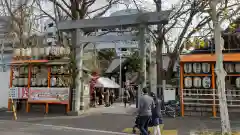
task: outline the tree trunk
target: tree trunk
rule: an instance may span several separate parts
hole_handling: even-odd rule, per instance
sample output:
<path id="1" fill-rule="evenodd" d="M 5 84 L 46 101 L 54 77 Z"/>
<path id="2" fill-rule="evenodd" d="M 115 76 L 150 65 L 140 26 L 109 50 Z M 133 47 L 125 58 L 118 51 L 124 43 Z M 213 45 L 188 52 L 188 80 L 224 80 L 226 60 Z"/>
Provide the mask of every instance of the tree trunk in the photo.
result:
<path id="1" fill-rule="evenodd" d="M 162 56 L 163 34 L 163 25 L 158 24 L 160 25 L 157 26 L 158 38 L 156 44 L 156 55 L 157 71 L 157 96 L 159 97 L 161 97 L 159 96 L 163 94 L 162 88 L 161 90 L 162 87 L 163 73 L 162 66 L 163 68 L 162 63 Z M 161 0 L 157 0 L 156 3 L 156 8 L 157 12 L 160 12 L 161 10 L 161 6 L 162 2 Z"/>
<path id="2" fill-rule="evenodd" d="M 157 71 L 157 95 L 159 98 L 161 94 L 162 95 L 163 93 L 161 88 L 162 88 L 163 73 L 162 66 L 163 68 L 162 61 L 162 48 L 163 40 L 160 38 L 159 38 L 156 44 L 156 55 Z"/>
<path id="3" fill-rule="evenodd" d="M 231 133 L 230 123 L 229 119 L 227 103 L 226 95 L 225 90 L 225 82 L 226 72 L 223 67 L 223 58 L 222 49 L 221 45 L 225 44 L 221 36 L 221 30 L 218 18 L 217 17 L 217 13 L 216 5 L 217 7 L 217 2 L 213 1 L 209 3 L 212 10 L 212 17 L 214 29 L 214 37 L 215 49 L 216 59 L 217 57 L 215 70 L 217 77 L 217 90 L 219 98 L 220 115 L 221 119 L 221 123 L 222 135 L 230 135 Z"/>
<path id="4" fill-rule="evenodd" d="M 70 88 L 70 102 L 72 103 L 71 106 L 71 110 L 78 111 L 78 110 L 75 109 L 77 108 L 79 108 L 75 106 L 76 102 L 75 104 L 76 98 L 75 100 L 76 89 L 76 85 L 77 87 L 76 81 L 75 81 L 78 74 L 77 68 L 76 57 L 76 47 L 77 41 L 76 43 L 77 35 L 77 30 L 73 30 L 71 34 L 72 36 L 70 50 L 71 50 L 71 54 L 70 58 L 71 60 L 71 65 L 70 69 L 72 78 L 71 77 L 72 82 Z M 72 20 L 76 20 L 78 19 L 77 6 L 79 5 L 76 0 L 72 0 L 71 3 L 71 8 Z M 80 104 L 79 107 L 80 109 Z"/>

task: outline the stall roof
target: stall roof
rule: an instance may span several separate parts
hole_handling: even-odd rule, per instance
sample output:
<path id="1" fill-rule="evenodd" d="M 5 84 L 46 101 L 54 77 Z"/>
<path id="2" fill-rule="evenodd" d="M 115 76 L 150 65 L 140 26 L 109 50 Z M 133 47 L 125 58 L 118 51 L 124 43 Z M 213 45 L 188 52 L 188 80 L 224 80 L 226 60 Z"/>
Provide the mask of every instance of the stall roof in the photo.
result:
<path id="1" fill-rule="evenodd" d="M 96 83 L 95 86 L 96 87 L 111 88 L 120 88 L 120 85 L 119 85 L 112 80 L 108 78 L 104 77 L 99 77 L 101 78 L 98 78 Z"/>
<path id="2" fill-rule="evenodd" d="M 216 60 L 216 55 L 214 54 L 190 54 L 186 55 L 181 55 L 180 58 L 180 62 L 215 62 Z M 240 53 L 225 53 L 227 54 L 223 54 L 223 61 L 240 62 Z"/>

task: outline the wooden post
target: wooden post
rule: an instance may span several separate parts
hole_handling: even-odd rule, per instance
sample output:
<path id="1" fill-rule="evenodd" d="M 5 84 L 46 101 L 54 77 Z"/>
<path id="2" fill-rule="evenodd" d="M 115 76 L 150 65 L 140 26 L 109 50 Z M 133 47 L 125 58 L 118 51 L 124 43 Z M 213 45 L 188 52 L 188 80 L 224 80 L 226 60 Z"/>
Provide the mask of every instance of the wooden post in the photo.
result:
<path id="1" fill-rule="evenodd" d="M 51 83 L 50 85 L 51 81 L 51 68 L 52 67 L 48 66 L 48 88 L 52 87 L 51 86 Z"/>
<path id="2" fill-rule="evenodd" d="M 49 104 L 47 102 L 45 105 L 45 114 L 48 114 L 49 110 Z"/>
<path id="3" fill-rule="evenodd" d="M 180 63 L 180 97 L 181 101 L 180 99 L 181 107 L 181 114 L 183 118 L 184 116 L 184 102 L 183 97 L 184 99 L 183 95 L 184 96 L 183 90 L 184 82 L 183 74 L 184 76 L 184 68 L 183 70 L 184 66 L 183 64 L 185 63 Z"/>
<path id="4" fill-rule="evenodd" d="M 31 75 L 32 69 L 32 65 L 29 65 L 28 67 L 29 69 L 28 70 L 28 97 L 30 93 L 29 92 L 30 92 L 31 82 Z M 28 104 L 28 100 L 27 98 L 26 107 L 26 112 L 28 113 L 30 111 L 29 102 Z"/>
<path id="5" fill-rule="evenodd" d="M 9 88 L 13 87 L 12 86 L 13 78 L 13 66 L 11 64 L 10 71 L 10 81 Z M 8 111 L 12 110 L 11 109 L 12 104 L 11 99 L 8 99 Z"/>
<path id="6" fill-rule="evenodd" d="M 213 108 L 212 109 L 214 119 L 216 116 L 216 104 L 215 97 L 216 93 L 215 80 L 215 70 L 214 63 L 212 63 L 211 66 L 212 75 L 212 79 L 210 80 L 212 80 L 212 84 L 213 96 Z"/>

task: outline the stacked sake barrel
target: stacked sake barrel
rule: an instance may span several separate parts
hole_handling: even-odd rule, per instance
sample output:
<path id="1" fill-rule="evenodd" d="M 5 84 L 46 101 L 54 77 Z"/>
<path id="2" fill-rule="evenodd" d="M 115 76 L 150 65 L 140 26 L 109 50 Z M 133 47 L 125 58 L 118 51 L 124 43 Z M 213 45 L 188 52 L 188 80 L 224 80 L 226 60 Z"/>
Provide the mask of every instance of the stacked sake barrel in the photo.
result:
<path id="1" fill-rule="evenodd" d="M 70 49 L 69 47 L 57 46 L 51 46 L 47 47 L 41 47 L 25 48 L 18 48 L 14 49 L 14 57 L 19 60 L 20 59 L 35 59 L 33 60 L 41 59 L 45 59 L 68 58 L 68 57 L 70 53 Z"/>

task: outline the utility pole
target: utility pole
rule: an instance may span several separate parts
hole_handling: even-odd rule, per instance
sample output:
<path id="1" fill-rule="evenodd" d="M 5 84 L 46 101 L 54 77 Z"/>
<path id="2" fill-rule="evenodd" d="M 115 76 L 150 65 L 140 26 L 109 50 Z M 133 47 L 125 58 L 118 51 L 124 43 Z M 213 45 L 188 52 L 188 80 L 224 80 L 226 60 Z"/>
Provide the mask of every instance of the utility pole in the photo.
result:
<path id="1" fill-rule="evenodd" d="M 225 82 L 226 72 L 223 67 L 223 56 L 222 51 L 224 43 L 224 42 L 221 36 L 221 30 L 219 22 L 217 15 L 217 11 L 216 7 L 219 2 L 221 2 L 221 0 L 214 0 L 210 1 L 210 6 L 212 10 L 212 17 L 214 29 L 214 40 L 215 46 L 216 62 L 215 72 L 217 76 L 217 90 L 219 98 L 220 114 L 221 119 L 221 123 L 222 135 L 230 135 L 231 133 L 230 123 L 229 118 L 228 110 L 226 98 L 225 87 Z"/>

